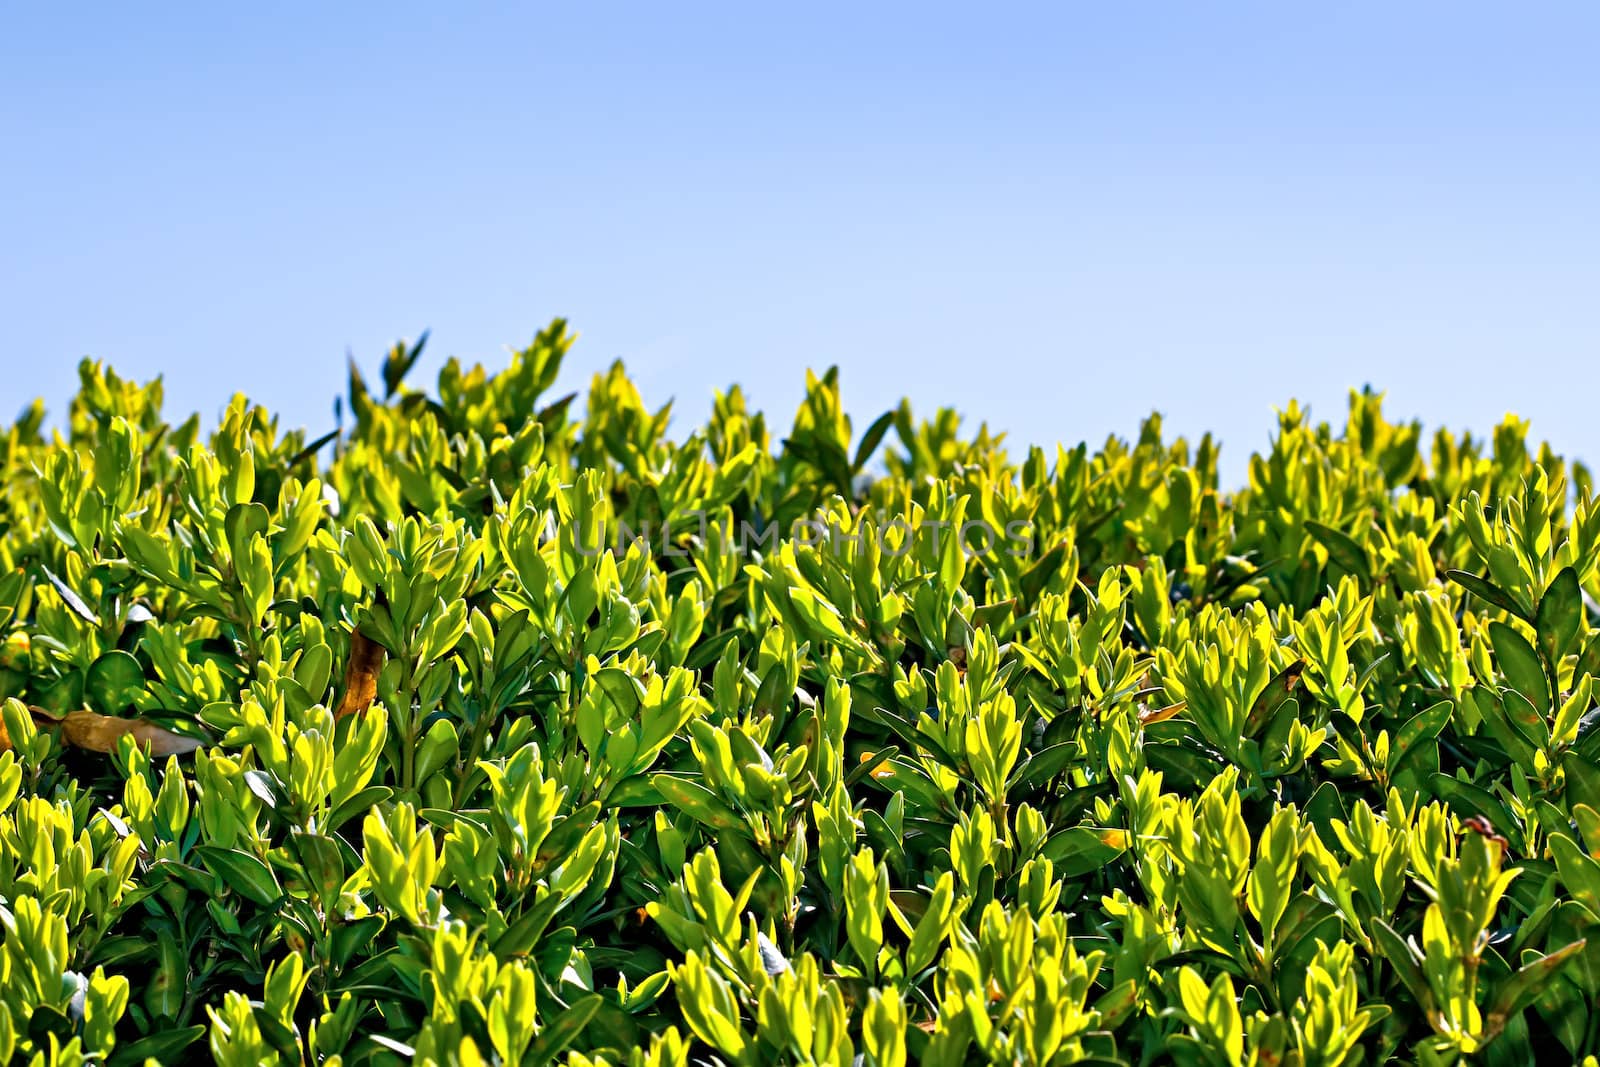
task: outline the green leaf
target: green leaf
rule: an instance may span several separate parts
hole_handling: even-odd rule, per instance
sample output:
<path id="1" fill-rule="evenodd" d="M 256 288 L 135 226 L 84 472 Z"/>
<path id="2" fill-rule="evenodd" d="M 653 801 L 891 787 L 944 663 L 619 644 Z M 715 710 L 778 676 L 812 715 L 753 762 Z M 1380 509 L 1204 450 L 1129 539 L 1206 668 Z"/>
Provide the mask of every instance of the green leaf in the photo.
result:
<path id="1" fill-rule="evenodd" d="M 684 666 L 689 669 L 698 671 L 716 662 L 726 647 L 738 640 L 739 630 L 729 629 L 708 638 L 704 638 L 693 646 L 684 661 Z"/>
<path id="2" fill-rule="evenodd" d="M 575 1041 L 601 1007 L 603 1000 L 598 994 L 589 994 L 578 999 L 541 1028 L 523 1060 L 529 1064 L 555 1063 L 562 1052 Z"/>
<path id="3" fill-rule="evenodd" d="M 870 711 L 864 711 L 861 717 L 881 724 L 891 730 L 906 746 L 909 751 L 926 753 L 950 770 L 958 770 L 961 764 L 938 742 L 895 713 L 886 709 L 880 708 Z"/>
<path id="4" fill-rule="evenodd" d="M 1275 929 L 1276 950 L 1273 969 L 1286 979 L 1292 976 L 1303 984 L 1304 972 L 1322 944 L 1333 945 L 1340 935 L 1341 921 L 1338 913 L 1332 905 L 1308 893 L 1300 893 L 1291 899 Z M 1299 998 L 1298 988 L 1295 997 Z"/>
<path id="5" fill-rule="evenodd" d="M 895 412 L 891 410 L 883 413 L 870 425 L 861 438 L 851 463 L 852 473 L 860 473 L 877 449 L 894 422 Z"/>
<path id="6" fill-rule="evenodd" d="M 37 688 L 32 691 L 33 701 L 47 710 L 63 715 L 82 708 L 84 693 L 84 671 L 73 671 L 42 688 Z"/>
<path id="7" fill-rule="evenodd" d="M 1517 1014 L 1538 997 L 1564 963 L 1583 950 L 1587 942 L 1583 938 L 1523 965 L 1509 978 L 1496 985 L 1487 1013 L 1486 1026 L 1489 1033 L 1497 1033 L 1511 1017 Z"/>
<path id="8" fill-rule="evenodd" d="M 1376 955 L 1390 965 L 1425 1014 L 1431 1016 L 1437 1011 L 1431 989 L 1421 969 L 1421 959 L 1417 952 L 1408 944 L 1386 923 L 1380 919 L 1373 919 L 1370 924 L 1376 949 Z"/>
<path id="9" fill-rule="evenodd" d="M 851 788 L 889 761 L 900 754 L 899 747 L 891 745 L 875 751 L 845 776 L 844 785 L 847 790 Z"/>
<path id="10" fill-rule="evenodd" d="M 243 772 L 242 778 L 246 786 L 262 803 L 270 811 L 276 810 L 283 791 L 269 772 L 257 768 Z"/>
<path id="11" fill-rule="evenodd" d="M 1495 621 L 1490 624 L 1489 631 L 1497 662 L 1511 687 L 1524 696 L 1542 718 L 1548 718 L 1552 707 L 1552 700 L 1549 683 L 1540 657 L 1526 638 L 1505 623 Z"/>
<path id="12" fill-rule="evenodd" d="M 1600 768 L 1593 762 L 1574 752 L 1567 752 L 1560 761 L 1566 778 L 1567 792 L 1572 802 L 1584 804 L 1600 811 Z"/>
<path id="13" fill-rule="evenodd" d="M 1339 786 L 1335 782 L 1327 781 L 1318 786 L 1305 806 L 1305 814 L 1323 842 L 1331 847 L 1338 843 L 1333 826 L 1334 821 L 1348 822 L 1349 818 Z"/>
<path id="14" fill-rule="evenodd" d="M 1600 864 L 1569 837 L 1560 833 L 1549 836 L 1548 847 L 1554 859 L 1562 881 L 1572 897 L 1592 912 L 1592 921 L 1600 921 Z"/>
<path id="15" fill-rule="evenodd" d="M 302 463 L 311 458 L 324 447 L 338 438 L 341 434 L 337 429 L 325 433 L 307 444 L 284 464 L 284 471 L 292 471 Z"/>
<path id="16" fill-rule="evenodd" d="M 1021 575 L 1019 585 L 1025 602 L 1031 605 L 1037 601 L 1051 579 L 1061 567 L 1069 545 L 1065 542 L 1057 544 Z"/>
<path id="17" fill-rule="evenodd" d="M 619 782 L 610 792 L 606 798 L 608 804 L 613 807 L 657 807 L 665 802 L 664 797 L 651 781 L 650 776 L 643 774 L 636 774 Z"/>
<path id="18" fill-rule="evenodd" d="M 253 1005 L 252 1016 L 267 1043 L 271 1046 L 283 1057 L 297 1057 L 300 1053 L 299 1044 L 294 1031 L 280 1021 L 265 1006 Z"/>
<path id="19" fill-rule="evenodd" d="M 1542 596 L 1534 625 L 1547 663 L 1552 669 L 1575 643 L 1581 628 L 1583 615 L 1582 590 L 1576 570 L 1569 565 L 1559 573 Z"/>
<path id="20" fill-rule="evenodd" d="M 33 1008 L 27 1023 L 26 1034 L 35 1045 L 48 1046 L 51 1036 L 56 1037 L 64 1041 L 72 1037 L 74 1030 L 73 1021 L 57 1008 L 47 1003 L 41 1003 Z"/>
<path id="21" fill-rule="evenodd" d="M 1347 572 L 1359 578 L 1364 588 L 1371 588 L 1372 578 L 1366 550 L 1351 537 L 1341 531 L 1312 520 L 1305 520 L 1304 527 L 1328 552 L 1330 559 Z"/>
<path id="22" fill-rule="evenodd" d="M 1406 721 L 1399 730 L 1389 752 L 1387 772 L 1391 780 L 1410 763 L 1415 763 L 1419 753 L 1436 739 L 1450 720 L 1453 709 L 1453 701 L 1442 700 L 1419 712 Z"/>
<path id="23" fill-rule="evenodd" d="M 1144 752 L 1146 760 L 1150 767 L 1175 777 L 1179 783 L 1189 785 L 1204 785 L 1216 777 L 1221 767 L 1216 758 L 1186 745 L 1160 743 L 1145 746 Z"/>
<path id="24" fill-rule="evenodd" d="M 374 940 L 386 924 L 383 915 L 372 914 L 350 921 L 339 920 L 332 922 L 332 955 L 334 964 L 341 969 L 348 967 L 358 954 L 371 953 Z"/>
<path id="25" fill-rule="evenodd" d="M 1506 721 L 1513 730 L 1534 749 L 1544 750 L 1550 746 L 1550 724 L 1529 699 L 1516 689 L 1504 689 L 1502 693 L 1502 702 Z"/>
<path id="26" fill-rule="evenodd" d="M 1101 1028 L 1109 1030 L 1115 1028 L 1128 1016 L 1139 1003 L 1140 995 L 1139 982 L 1130 978 L 1108 990 L 1095 1001 L 1093 1006 L 1094 1010 L 1100 1017 Z"/>
<path id="27" fill-rule="evenodd" d="M 1302 659 L 1293 662 L 1273 676 L 1255 699 L 1244 723 L 1243 732 L 1244 737 L 1252 737 L 1265 725 L 1270 722 L 1283 704 L 1293 696 L 1299 686 L 1307 663 Z"/>
<path id="28" fill-rule="evenodd" d="M 199 1025 L 185 1028 L 174 1028 L 150 1034 L 125 1044 L 119 1042 L 108 1061 L 109 1067 L 134 1067 L 150 1060 L 160 1063 L 176 1063 L 185 1058 L 182 1054 L 196 1041 L 205 1036 L 206 1028 Z"/>
<path id="29" fill-rule="evenodd" d="M 550 894 L 545 896 L 518 917 L 493 944 L 492 949 L 495 955 L 502 958 L 524 956 L 533 952 L 555 915 L 566 902 L 561 896 Z"/>
<path id="30" fill-rule="evenodd" d="M 236 569 L 248 557 L 248 545 L 253 534 L 265 536 L 270 526 L 271 517 L 265 506 L 256 502 L 237 503 L 229 509 L 224 521 L 224 527 L 232 559 Z"/>
<path id="31" fill-rule="evenodd" d="M 565 862 L 568 856 L 583 840 L 595 824 L 600 814 L 602 806 L 597 800 L 556 821 L 539 846 L 538 858 L 542 864 L 556 865 Z"/>
<path id="32" fill-rule="evenodd" d="M 357 816 L 363 815 L 374 806 L 385 803 L 393 796 L 394 791 L 391 787 L 381 786 L 368 786 L 343 803 L 333 812 L 328 821 L 329 828 L 336 829 Z"/>
<path id="33" fill-rule="evenodd" d="M 1117 828 L 1078 826 L 1061 832 L 1051 837 L 1042 850 L 1043 855 L 1052 861 L 1059 875 L 1069 878 L 1078 877 L 1103 868 L 1127 850 L 1130 838 L 1127 831 Z"/>
<path id="34" fill-rule="evenodd" d="M 224 885 L 261 906 L 273 906 L 282 898 L 283 892 L 270 868 L 255 856 L 237 849 L 226 849 L 210 846 L 198 846 L 195 851 L 207 867 L 223 881 Z"/>
<path id="35" fill-rule="evenodd" d="M 1591 855 L 1600 855 L 1600 813 L 1594 806 L 1580 802 L 1574 802 L 1571 806 L 1572 821 L 1577 826 L 1581 842 Z"/>
<path id="36" fill-rule="evenodd" d="M 156 1019 L 175 1019 L 187 995 L 186 980 L 188 969 L 187 947 L 174 929 L 164 923 L 156 928 L 159 935 L 155 940 L 158 963 L 154 973 L 146 981 L 143 1000 L 145 1009 Z"/>
<path id="37" fill-rule="evenodd" d="M 1007 791 L 1026 795 L 1039 788 L 1066 770 L 1080 754 L 1080 747 L 1076 741 L 1051 745 L 1032 754 L 1014 769 Z"/>
<path id="38" fill-rule="evenodd" d="M 650 782 L 668 802 L 713 830 L 739 832 L 748 836 L 749 830 L 744 819 L 705 787 L 664 773 L 651 776 Z"/>
<path id="39" fill-rule="evenodd" d="M 343 854 L 335 841 L 321 834 L 295 830 L 290 839 L 299 858 L 311 888 L 315 890 L 326 908 L 336 902 L 345 880 L 345 870 Z"/>
<path id="40" fill-rule="evenodd" d="M 86 670 L 84 684 L 84 695 L 94 709 L 105 714 L 116 714 L 134 704 L 137 696 L 145 692 L 146 680 L 142 666 L 135 657 L 121 650 L 112 650 L 101 655 Z"/>
<path id="41" fill-rule="evenodd" d="M 398 391 L 402 381 L 418 360 L 428 340 L 429 332 L 425 330 L 413 345 L 408 346 L 403 342 L 397 342 L 386 355 L 382 369 L 386 400 L 393 398 Z"/>
<path id="42" fill-rule="evenodd" d="M 1515 820 L 1505 806 L 1494 794 L 1479 786 L 1437 772 L 1428 779 L 1429 788 L 1461 816 L 1481 816 L 1489 821 L 1503 837 L 1514 832 Z"/>
<path id="43" fill-rule="evenodd" d="M 1497 586 L 1485 579 L 1461 570 L 1446 570 L 1445 576 L 1488 603 L 1530 624 L 1534 621 L 1525 610 L 1518 605 L 1514 599 Z"/>

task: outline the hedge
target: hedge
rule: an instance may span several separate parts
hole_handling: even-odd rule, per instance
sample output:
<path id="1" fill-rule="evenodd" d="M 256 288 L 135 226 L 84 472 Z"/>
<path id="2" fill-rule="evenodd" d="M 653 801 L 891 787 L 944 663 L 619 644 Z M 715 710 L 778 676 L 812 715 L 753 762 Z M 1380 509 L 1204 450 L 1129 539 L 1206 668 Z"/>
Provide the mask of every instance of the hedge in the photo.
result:
<path id="1" fill-rule="evenodd" d="M 33 1063 L 666 1065 L 1281 1064 L 1578 1062 L 1600 1050 L 1600 733 L 1593 692 L 1600 669 L 1600 511 L 1589 470 L 1529 441 L 1527 424 L 1510 416 L 1485 439 L 1385 419 L 1377 392 L 1352 392 L 1343 424 L 1320 423 L 1290 403 L 1237 491 L 1219 485 L 1217 442 L 1168 440 L 1158 416 L 1097 448 L 1021 448 L 945 409 L 923 420 L 905 403 L 860 429 L 845 413 L 837 371 L 812 377 L 790 428 L 777 430 L 733 387 L 680 439 L 615 365 L 579 397 L 552 395 L 572 334 L 558 320 L 495 374 L 449 361 L 430 390 L 407 385 L 421 345 L 396 345 L 370 385 L 354 365 L 334 430 L 315 439 L 238 396 L 213 430 L 165 421 L 160 380 L 142 386 L 85 361 L 78 395 L 53 424 L 37 402 L 0 433 L 0 749 L 0 1062 Z"/>

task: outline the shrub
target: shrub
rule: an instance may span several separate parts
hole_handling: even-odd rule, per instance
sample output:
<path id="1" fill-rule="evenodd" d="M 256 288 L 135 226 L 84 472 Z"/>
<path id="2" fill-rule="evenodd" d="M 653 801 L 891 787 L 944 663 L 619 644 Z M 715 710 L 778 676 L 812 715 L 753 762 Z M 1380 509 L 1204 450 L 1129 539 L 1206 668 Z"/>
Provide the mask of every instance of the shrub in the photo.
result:
<path id="1" fill-rule="evenodd" d="M 449 362 L 430 394 L 404 384 L 419 348 L 397 346 L 370 387 L 352 367 L 346 425 L 313 442 L 238 397 L 212 433 L 163 421 L 161 382 L 138 386 L 92 363 L 58 431 L 34 404 L 0 438 L 6 493 L 0 504 L 0 1059 L 45 1064 L 90 1062 L 572 1064 L 1301 1064 L 1577 1061 L 1600 1050 L 1600 717 L 1593 712 L 1600 520 L 1589 471 L 1529 442 L 1513 417 L 1486 441 L 1384 420 L 1378 394 L 1354 393 L 1341 429 L 1290 405 L 1239 492 L 1219 491 L 1215 442 L 1167 441 L 1153 416 L 1134 441 L 1012 455 L 986 428 L 964 437 L 951 410 L 922 422 L 904 404 L 856 434 L 833 374 L 809 378 L 806 399 L 780 442 L 734 387 L 681 443 L 617 367 L 595 378 L 583 405 L 548 397 L 571 337 L 558 321 L 495 375 Z"/>

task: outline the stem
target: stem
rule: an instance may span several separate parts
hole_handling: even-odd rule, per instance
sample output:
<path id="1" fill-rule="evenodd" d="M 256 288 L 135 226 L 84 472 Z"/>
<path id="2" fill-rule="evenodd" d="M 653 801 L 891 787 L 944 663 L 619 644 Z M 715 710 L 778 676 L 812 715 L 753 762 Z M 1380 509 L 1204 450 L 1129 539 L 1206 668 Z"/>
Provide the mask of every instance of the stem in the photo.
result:
<path id="1" fill-rule="evenodd" d="M 402 747 L 402 765 L 401 782 L 402 792 L 408 794 L 412 792 L 414 783 L 416 736 L 414 721 L 415 717 L 408 709 L 408 721 L 405 731 L 404 743 Z"/>
<path id="2" fill-rule="evenodd" d="M 482 748 L 487 736 L 487 721 L 493 716 L 487 711 L 481 711 L 479 716 L 472 725 L 467 757 L 462 765 L 452 792 L 453 806 L 459 808 L 464 804 L 470 779 L 475 775 L 477 763 L 481 756 Z"/>

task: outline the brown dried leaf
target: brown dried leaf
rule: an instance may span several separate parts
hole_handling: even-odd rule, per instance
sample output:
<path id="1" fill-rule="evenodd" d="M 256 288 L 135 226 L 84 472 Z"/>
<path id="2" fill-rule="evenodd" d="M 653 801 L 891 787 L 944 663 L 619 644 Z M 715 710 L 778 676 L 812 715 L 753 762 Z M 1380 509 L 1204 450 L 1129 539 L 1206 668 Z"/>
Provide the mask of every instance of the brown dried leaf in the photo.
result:
<path id="1" fill-rule="evenodd" d="M 336 718 L 366 712 L 376 697 L 377 676 L 385 664 L 386 652 L 382 646 L 366 637 L 358 627 L 352 630 L 349 658 L 346 665 L 343 694 L 336 712 Z"/>
<path id="2" fill-rule="evenodd" d="M 118 718 L 87 711 L 76 711 L 68 714 L 61 720 L 62 736 L 67 744 L 90 751 L 113 752 L 119 740 L 125 734 L 132 736 L 137 744 L 155 758 L 186 754 L 194 751 L 202 744 L 198 739 L 180 735 L 144 720 Z"/>
<path id="3" fill-rule="evenodd" d="M 201 741 L 195 738 L 183 736 L 144 720 L 118 718 L 87 711 L 74 711 L 61 717 L 46 709 L 30 705 L 28 709 L 37 728 L 41 730 L 60 728 L 64 743 L 87 751 L 112 752 L 123 734 L 131 734 L 139 745 L 156 758 L 191 753 L 201 746 Z M 12 746 L 4 725 L 0 720 L 0 752 L 11 750 Z"/>
<path id="4" fill-rule="evenodd" d="M 1186 701 L 1179 701 L 1165 707 L 1157 709 L 1142 709 L 1139 714 L 1139 720 L 1141 724 L 1148 725 L 1161 722 L 1171 718 L 1186 710 Z"/>

